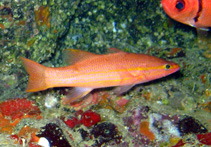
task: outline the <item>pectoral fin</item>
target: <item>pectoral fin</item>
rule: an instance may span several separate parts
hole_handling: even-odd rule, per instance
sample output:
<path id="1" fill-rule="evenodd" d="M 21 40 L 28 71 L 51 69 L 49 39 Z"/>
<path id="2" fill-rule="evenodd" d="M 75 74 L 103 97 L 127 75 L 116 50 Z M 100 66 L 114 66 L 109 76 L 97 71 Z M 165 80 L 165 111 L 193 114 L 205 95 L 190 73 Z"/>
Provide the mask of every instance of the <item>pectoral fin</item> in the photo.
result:
<path id="1" fill-rule="evenodd" d="M 126 92 L 131 89 L 134 85 L 142 83 L 146 81 L 146 79 L 145 75 L 138 70 L 131 71 L 127 71 L 127 70 L 123 72 L 121 72 L 119 73 L 120 77 L 120 79 L 123 79 L 120 81 L 120 85 L 122 83 L 127 83 L 128 80 L 131 83 L 133 84 L 122 86 L 116 87 L 113 91 L 115 94 L 120 95 Z M 121 68 L 124 69 L 124 68 L 125 67 Z"/>
<path id="2" fill-rule="evenodd" d="M 93 90 L 92 88 L 82 87 L 77 87 L 73 88 L 72 90 L 70 90 L 69 94 L 65 97 L 63 99 L 63 104 L 66 104 L 77 101 L 78 100 L 85 96 Z"/>

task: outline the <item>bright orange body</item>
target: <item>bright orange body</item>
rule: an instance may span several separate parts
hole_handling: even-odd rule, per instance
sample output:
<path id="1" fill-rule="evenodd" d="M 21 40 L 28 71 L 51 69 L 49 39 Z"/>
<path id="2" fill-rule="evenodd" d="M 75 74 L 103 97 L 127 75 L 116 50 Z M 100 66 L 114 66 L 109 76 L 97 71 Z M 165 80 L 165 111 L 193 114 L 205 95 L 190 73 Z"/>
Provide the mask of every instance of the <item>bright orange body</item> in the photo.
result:
<path id="1" fill-rule="evenodd" d="M 188 25 L 193 26 L 200 29 L 206 29 L 209 27 L 211 27 L 211 0 L 162 0 L 161 2 L 166 13 L 173 19 L 175 19 L 175 20 Z"/>
<path id="2" fill-rule="evenodd" d="M 43 90 L 54 87 L 76 87 L 74 91 L 70 94 L 71 99 L 77 99 L 84 96 L 94 89 L 104 87 L 123 86 L 120 92 L 124 92 L 134 85 L 137 84 L 146 82 L 166 76 L 179 70 L 179 65 L 175 63 L 168 61 L 155 57 L 143 54 L 127 53 L 122 51 L 115 53 L 111 54 L 99 55 L 83 51 L 72 49 L 68 49 L 70 50 L 66 50 L 66 56 L 69 52 L 70 61 L 73 65 L 62 67 L 53 68 L 49 67 L 45 67 L 31 60 L 22 57 L 26 70 L 30 74 L 28 86 L 26 90 L 28 92 L 34 92 Z"/>

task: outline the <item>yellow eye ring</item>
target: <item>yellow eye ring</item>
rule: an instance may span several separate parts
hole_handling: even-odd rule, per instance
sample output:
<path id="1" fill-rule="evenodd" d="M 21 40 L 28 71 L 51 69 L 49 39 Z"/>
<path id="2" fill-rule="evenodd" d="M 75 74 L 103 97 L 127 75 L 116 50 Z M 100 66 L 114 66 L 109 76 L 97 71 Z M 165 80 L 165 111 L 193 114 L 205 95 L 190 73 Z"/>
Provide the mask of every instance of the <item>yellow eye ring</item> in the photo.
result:
<path id="1" fill-rule="evenodd" d="M 165 70 L 167 70 L 171 68 L 171 65 L 169 64 L 165 64 Z"/>

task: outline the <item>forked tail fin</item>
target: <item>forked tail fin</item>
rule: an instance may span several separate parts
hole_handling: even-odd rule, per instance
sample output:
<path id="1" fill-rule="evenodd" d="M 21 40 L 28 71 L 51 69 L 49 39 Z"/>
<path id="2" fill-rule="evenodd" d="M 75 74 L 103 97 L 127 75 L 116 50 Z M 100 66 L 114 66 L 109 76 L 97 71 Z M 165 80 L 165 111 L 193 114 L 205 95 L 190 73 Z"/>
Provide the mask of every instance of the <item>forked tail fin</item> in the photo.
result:
<path id="1" fill-rule="evenodd" d="M 21 58 L 22 62 L 23 60 L 24 66 L 26 70 L 29 75 L 28 85 L 26 91 L 27 92 L 35 92 L 47 89 L 48 88 L 45 81 L 45 71 L 46 67 L 40 64 L 26 58 L 22 57 Z"/>

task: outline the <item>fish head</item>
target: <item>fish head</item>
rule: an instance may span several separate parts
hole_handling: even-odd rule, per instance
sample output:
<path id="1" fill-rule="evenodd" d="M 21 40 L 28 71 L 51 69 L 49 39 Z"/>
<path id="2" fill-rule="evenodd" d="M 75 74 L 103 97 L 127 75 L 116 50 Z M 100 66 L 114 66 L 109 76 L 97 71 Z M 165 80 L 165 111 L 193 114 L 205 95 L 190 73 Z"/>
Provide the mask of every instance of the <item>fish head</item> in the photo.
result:
<path id="1" fill-rule="evenodd" d="M 176 63 L 169 61 L 167 61 L 163 59 L 155 57 L 151 57 L 151 59 L 149 63 L 148 61 L 144 69 L 146 70 L 142 70 L 143 73 L 146 80 L 147 81 L 149 81 L 161 78 L 169 75 L 176 72 L 180 69 L 180 66 Z"/>
<path id="2" fill-rule="evenodd" d="M 165 63 L 158 65 L 157 69 L 158 70 L 154 72 L 158 75 L 156 76 L 163 77 L 164 77 L 173 73 L 177 72 L 180 68 L 180 66 L 176 63 L 169 61 L 165 61 Z"/>
<path id="3" fill-rule="evenodd" d="M 194 18 L 196 18 L 197 14 L 199 7 L 198 9 L 199 4 L 198 0 L 162 0 L 161 2 L 164 10 L 167 14 L 169 16 L 173 19 L 184 24 L 186 24 L 195 27 L 195 22 Z"/>

